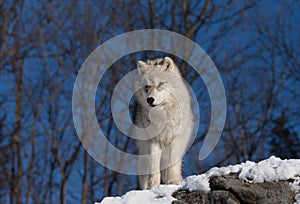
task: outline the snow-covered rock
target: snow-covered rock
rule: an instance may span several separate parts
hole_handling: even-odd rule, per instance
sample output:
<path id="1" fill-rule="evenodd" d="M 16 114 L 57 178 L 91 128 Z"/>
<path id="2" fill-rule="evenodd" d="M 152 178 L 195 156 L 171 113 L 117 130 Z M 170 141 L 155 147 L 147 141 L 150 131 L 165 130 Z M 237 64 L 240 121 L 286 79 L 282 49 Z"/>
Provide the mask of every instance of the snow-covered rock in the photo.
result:
<path id="1" fill-rule="evenodd" d="M 241 183 L 245 182 L 249 185 L 259 183 L 283 181 L 288 181 L 290 187 L 293 191 L 295 196 L 294 199 L 296 204 L 300 204 L 300 160 L 293 159 L 287 160 L 282 160 L 273 156 L 270 158 L 257 163 L 250 161 L 243 163 L 220 168 L 214 167 L 204 174 L 191 176 L 187 177 L 180 185 L 162 185 L 154 187 L 150 190 L 136 191 L 131 191 L 120 197 L 107 197 L 102 200 L 101 204 L 133 204 L 143 202 L 143 204 L 151 204 L 155 203 L 168 204 L 176 200 L 172 195 L 176 191 L 180 189 L 189 192 L 197 191 L 199 192 L 208 193 L 212 190 L 210 186 L 210 180 L 214 177 L 219 177 L 231 174 L 235 175 Z M 218 193 L 222 196 L 222 192 L 218 192 Z M 247 191 L 247 188 L 243 189 Z M 216 192 L 213 194 L 217 195 Z"/>

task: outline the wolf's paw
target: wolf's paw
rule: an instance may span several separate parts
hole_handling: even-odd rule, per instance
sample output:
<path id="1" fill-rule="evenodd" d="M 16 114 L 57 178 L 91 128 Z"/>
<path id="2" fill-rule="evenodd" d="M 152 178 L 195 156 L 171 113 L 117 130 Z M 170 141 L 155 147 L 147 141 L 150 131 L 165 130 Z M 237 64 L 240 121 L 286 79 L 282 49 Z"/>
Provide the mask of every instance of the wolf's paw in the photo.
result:
<path id="1" fill-rule="evenodd" d="M 167 181 L 166 185 L 167 184 L 173 184 L 177 185 L 181 183 L 183 180 L 183 178 L 177 178 L 179 179 L 175 179 Z"/>

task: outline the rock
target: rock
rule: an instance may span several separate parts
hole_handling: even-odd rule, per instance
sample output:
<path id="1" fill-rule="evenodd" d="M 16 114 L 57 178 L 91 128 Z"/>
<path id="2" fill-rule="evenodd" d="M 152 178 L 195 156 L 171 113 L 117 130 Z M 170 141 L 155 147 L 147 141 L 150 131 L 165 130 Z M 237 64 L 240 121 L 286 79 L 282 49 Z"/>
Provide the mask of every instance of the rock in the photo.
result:
<path id="1" fill-rule="evenodd" d="M 242 203 L 247 204 L 266 204 L 283 203 L 285 204 L 294 203 L 295 192 L 293 192 L 290 186 L 288 181 L 269 182 L 259 183 L 251 183 L 243 181 L 239 179 L 237 174 L 231 174 L 224 176 L 212 177 L 210 180 L 210 185 L 211 191 L 209 192 L 197 191 L 179 190 L 173 193 L 173 197 L 177 199 L 177 201 L 173 201 L 173 204 L 238 204 Z"/>
<path id="2" fill-rule="evenodd" d="M 292 190 L 290 186 L 288 181 L 269 182 L 259 183 L 251 183 L 245 182 L 239 179 L 237 174 L 233 174 L 224 176 L 214 177 L 210 179 L 210 187 L 212 191 L 217 190 L 225 190 L 231 192 L 240 202 L 248 204 L 256 204 L 260 203 L 262 204 L 285 203 L 293 203 L 293 201 L 295 194 Z"/>
<path id="3" fill-rule="evenodd" d="M 208 203 L 221 204 L 240 204 L 239 200 L 236 198 L 235 197 L 231 192 L 227 191 L 220 190 L 216 190 L 214 191 L 210 191 L 212 192 L 208 193 Z"/>
<path id="4" fill-rule="evenodd" d="M 187 190 L 177 190 L 179 191 L 175 191 L 172 196 L 178 199 L 176 200 L 178 201 L 173 201 L 172 204 L 197 204 L 208 203 L 208 200 L 207 193 L 203 191 L 193 191 L 191 192 Z"/>

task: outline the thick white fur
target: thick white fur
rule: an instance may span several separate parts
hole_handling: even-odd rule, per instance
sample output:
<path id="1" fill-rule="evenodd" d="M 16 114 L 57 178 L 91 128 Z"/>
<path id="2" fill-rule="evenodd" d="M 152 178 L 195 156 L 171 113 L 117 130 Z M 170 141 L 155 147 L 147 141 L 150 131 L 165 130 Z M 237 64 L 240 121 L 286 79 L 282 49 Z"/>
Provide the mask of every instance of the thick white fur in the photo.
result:
<path id="1" fill-rule="evenodd" d="M 177 184 L 182 181 L 182 176 L 181 172 L 182 164 L 182 158 L 187 146 L 192 141 L 193 121 L 193 116 L 191 108 L 191 97 L 187 87 L 177 67 L 171 58 L 167 57 L 154 60 L 148 60 L 147 62 L 139 61 L 137 66 L 139 71 L 139 79 L 135 85 L 139 87 L 144 87 L 148 86 L 146 92 L 145 88 L 141 88 L 136 94 L 137 108 L 135 116 L 135 121 L 136 125 L 142 128 L 149 127 L 150 123 L 154 128 L 161 130 L 157 136 L 152 134 L 157 131 L 146 130 L 140 134 L 150 138 L 147 140 L 137 140 L 137 146 L 140 155 L 152 155 L 146 159 L 140 159 L 138 163 L 139 179 L 140 188 L 147 189 L 155 185 L 159 185 L 161 181 L 166 184 Z M 155 99 L 153 104 L 155 107 L 150 106 L 147 102 L 147 97 L 152 97 Z M 141 175 L 145 170 L 150 173 L 146 175 Z"/>

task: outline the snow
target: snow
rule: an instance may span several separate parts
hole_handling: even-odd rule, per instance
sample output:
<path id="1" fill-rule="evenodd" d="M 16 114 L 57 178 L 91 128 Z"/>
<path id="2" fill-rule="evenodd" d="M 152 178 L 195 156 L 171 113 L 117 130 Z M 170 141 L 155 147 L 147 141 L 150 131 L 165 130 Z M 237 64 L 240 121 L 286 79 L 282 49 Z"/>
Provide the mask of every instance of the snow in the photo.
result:
<path id="1" fill-rule="evenodd" d="M 296 200 L 295 204 L 300 204 L 300 180 L 300 176 L 297 176 L 299 177 L 295 179 L 295 180 L 291 185 L 292 189 L 296 192 L 299 192 L 297 195 L 296 193 L 295 200 Z"/>
<path id="2" fill-rule="evenodd" d="M 296 202 L 293 204 L 300 204 L 300 193 L 298 194 L 296 194 L 295 198 Z"/>
<path id="3" fill-rule="evenodd" d="M 296 176 L 300 176 L 300 160 L 290 159 L 292 160 L 282 160 L 273 156 L 267 160 L 262 161 L 256 164 L 254 163 L 246 167 L 248 168 L 243 168 L 239 176 L 240 179 L 251 181 L 252 179 L 254 183 L 266 182 L 265 181 L 269 182 L 281 180 L 287 180 L 295 177 Z"/>
<path id="4" fill-rule="evenodd" d="M 196 190 L 210 191 L 209 183 L 209 179 L 214 176 L 219 176 L 226 175 L 230 173 L 238 173 L 240 179 L 250 183 L 273 182 L 291 179 L 295 180 L 290 185 L 293 190 L 298 193 L 295 198 L 295 204 L 300 204 L 300 160 L 293 159 L 285 160 L 272 156 L 270 158 L 257 163 L 250 161 L 243 163 L 220 168 L 214 167 L 204 174 L 189 176 L 179 185 L 162 185 L 154 187 L 149 190 L 131 191 L 120 197 L 105 197 L 100 204 L 139 204 L 141 200 L 145 204 L 155 204 L 153 203 L 168 204 L 176 199 L 172 197 L 172 193 L 178 189 L 186 189 L 191 191 Z"/>
<path id="5" fill-rule="evenodd" d="M 209 183 L 209 179 L 212 177 L 217 176 L 227 175 L 230 173 L 237 173 L 240 171 L 241 167 L 241 165 L 229 165 L 231 166 L 223 167 L 219 168 L 215 167 L 211 169 L 207 172 L 205 174 L 197 175 L 190 176 L 186 178 L 180 186 L 181 189 L 187 189 L 190 191 L 199 190 L 206 191 L 206 192 L 210 191 Z"/>
<path id="6" fill-rule="evenodd" d="M 152 188 L 149 190 L 134 190 L 127 193 L 124 196 L 120 197 L 107 197 L 102 200 L 101 204 L 140 204 L 141 201 L 143 201 L 143 204 L 151 204 L 155 203 L 162 204 L 170 204 L 175 198 L 171 197 L 172 193 L 178 189 L 178 185 L 159 185 L 161 186 L 156 186 Z"/>

